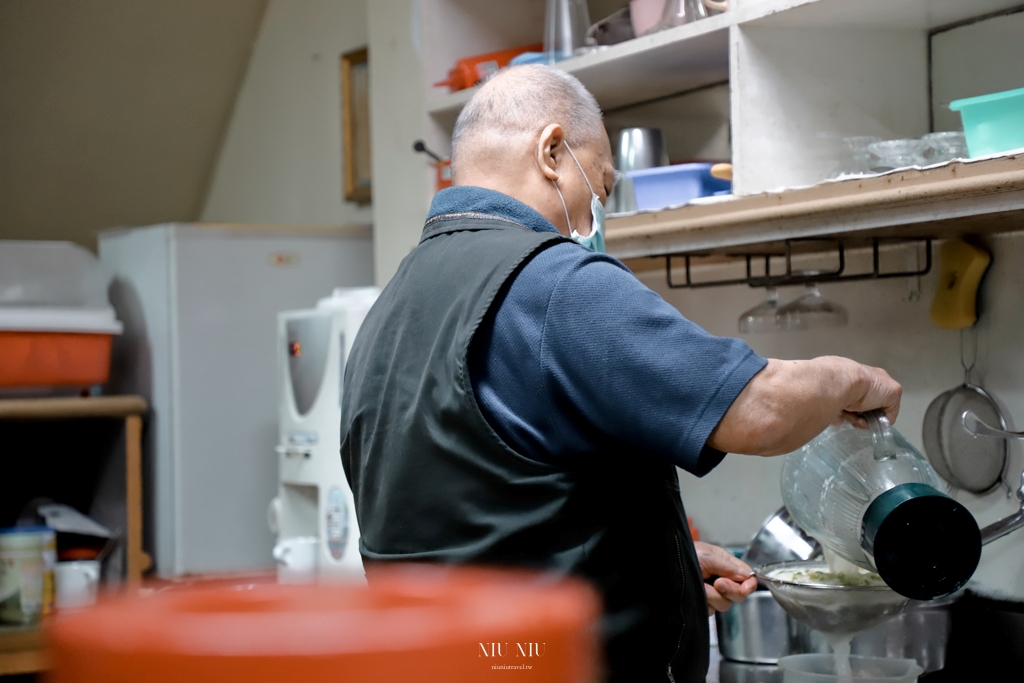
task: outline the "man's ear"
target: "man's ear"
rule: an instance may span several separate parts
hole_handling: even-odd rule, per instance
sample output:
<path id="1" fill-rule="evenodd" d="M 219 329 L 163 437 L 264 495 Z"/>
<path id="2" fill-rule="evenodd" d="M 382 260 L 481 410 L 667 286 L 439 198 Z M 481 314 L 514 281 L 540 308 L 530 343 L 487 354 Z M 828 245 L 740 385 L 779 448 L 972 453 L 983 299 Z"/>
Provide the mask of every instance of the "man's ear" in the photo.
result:
<path id="1" fill-rule="evenodd" d="M 537 162 L 542 172 L 549 180 L 556 181 L 559 177 L 557 169 L 558 161 L 555 154 L 561 154 L 564 143 L 564 132 L 560 124 L 554 123 L 544 127 L 537 144 Z"/>

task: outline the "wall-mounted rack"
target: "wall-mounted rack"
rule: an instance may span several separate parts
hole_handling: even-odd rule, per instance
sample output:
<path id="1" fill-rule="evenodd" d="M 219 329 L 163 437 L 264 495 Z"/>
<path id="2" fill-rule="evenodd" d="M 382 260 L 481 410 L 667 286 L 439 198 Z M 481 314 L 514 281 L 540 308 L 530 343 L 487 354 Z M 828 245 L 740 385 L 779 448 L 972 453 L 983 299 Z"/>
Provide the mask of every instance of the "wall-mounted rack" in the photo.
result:
<path id="1" fill-rule="evenodd" d="M 796 284 L 812 280 L 794 268 L 790 259 L 784 272 L 773 275 L 771 270 L 754 269 L 765 256 L 782 257 L 816 251 L 825 243 L 843 259 L 851 248 L 870 247 L 878 260 L 877 249 L 910 242 L 929 244 L 939 240 L 1024 231 L 1024 154 L 1013 154 L 998 158 L 953 163 L 920 170 L 908 169 L 883 175 L 828 182 L 809 187 L 737 197 L 712 203 L 692 204 L 673 209 L 609 218 L 606 236 L 609 254 L 624 260 L 634 272 L 660 270 L 688 259 L 687 272 L 694 264 L 746 260 L 749 265 L 748 276 L 718 283 L 769 286 L 771 278 L 778 284 Z M 814 276 L 817 282 L 834 281 L 823 279 L 875 279 L 916 275 L 918 271 L 884 271 L 876 267 L 871 272 L 847 273 L 845 268 L 828 276 Z M 695 281 L 691 274 L 687 285 L 673 280 L 673 286 L 710 286 Z"/>
<path id="2" fill-rule="evenodd" d="M 813 283 L 840 282 L 922 276 L 930 272 L 932 265 L 932 242 L 930 238 L 904 240 L 871 238 L 872 268 L 869 272 L 847 273 L 846 245 L 841 239 L 831 238 L 784 239 L 781 257 L 786 265 L 783 273 L 772 274 L 771 261 L 779 256 L 768 253 L 752 253 L 735 255 L 734 259 L 745 259 L 746 277 L 694 281 L 692 274 L 693 260 L 702 257 L 698 254 L 666 255 L 665 260 L 667 286 L 671 289 L 691 289 L 744 284 L 754 288 L 786 286 Z M 912 270 L 899 270 L 886 272 L 882 271 L 880 249 L 883 242 L 890 245 L 924 247 L 925 262 L 923 266 Z M 794 243 L 821 243 L 826 247 L 831 246 L 834 250 L 836 265 L 833 269 L 798 270 L 793 267 Z M 685 265 L 685 281 L 681 283 L 672 280 L 673 257 L 683 258 Z M 764 268 L 763 274 L 754 274 L 754 262 L 763 260 Z M 820 253 L 824 250 L 819 247 L 815 253 Z"/>

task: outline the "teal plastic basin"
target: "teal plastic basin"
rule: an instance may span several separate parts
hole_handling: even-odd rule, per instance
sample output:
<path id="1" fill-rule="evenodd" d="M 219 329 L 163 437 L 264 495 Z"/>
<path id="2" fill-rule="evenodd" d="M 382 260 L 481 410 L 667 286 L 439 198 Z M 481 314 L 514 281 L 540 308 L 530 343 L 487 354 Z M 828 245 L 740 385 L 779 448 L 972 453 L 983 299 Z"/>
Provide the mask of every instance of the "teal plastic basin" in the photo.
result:
<path id="1" fill-rule="evenodd" d="M 976 97 L 957 100 L 950 103 L 950 109 L 960 112 L 970 157 L 977 157 L 1024 148 L 1024 88 L 1012 90 Z"/>

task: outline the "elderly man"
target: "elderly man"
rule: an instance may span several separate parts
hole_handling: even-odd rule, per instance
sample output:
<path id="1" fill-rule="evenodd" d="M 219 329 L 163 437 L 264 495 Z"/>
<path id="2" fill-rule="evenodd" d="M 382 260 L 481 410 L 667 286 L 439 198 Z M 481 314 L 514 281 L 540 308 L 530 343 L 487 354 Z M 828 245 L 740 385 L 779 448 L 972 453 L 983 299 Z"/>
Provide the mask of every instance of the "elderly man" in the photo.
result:
<path id="1" fill-rule="evenodd" d="M 726 453 L 777 455 L 796 449 L 834 422 L 880 407 L 895 420 L 902 390 L 884 371 L 832 356 L 805 361 L 764 360 L 740 340 L 713 337 L 686 319 L 603 250 L 603 205 L 615 181 L 609 143 L 596 101 L 574 77 L 549 67 L 525 66 L 504 69 L 473 96 L 456 122 L 452 150 L 454 186 L 436 194 L 419 243 L 402 264 L 363 323 L 345 373 L 342 458 L 354 494 L 365 563 L 420 561 L 524 566 L 585 577 L 601 591 L 604 603 L 602 627 L 609 678 L 616 681 L 704 681 L 708 664 L 707 613 L 743 599 L 756 587 L 749 568 L 720 549 L 691 541 L 679 493 L 676 465 L 700 477 L 717 465 Z"/>

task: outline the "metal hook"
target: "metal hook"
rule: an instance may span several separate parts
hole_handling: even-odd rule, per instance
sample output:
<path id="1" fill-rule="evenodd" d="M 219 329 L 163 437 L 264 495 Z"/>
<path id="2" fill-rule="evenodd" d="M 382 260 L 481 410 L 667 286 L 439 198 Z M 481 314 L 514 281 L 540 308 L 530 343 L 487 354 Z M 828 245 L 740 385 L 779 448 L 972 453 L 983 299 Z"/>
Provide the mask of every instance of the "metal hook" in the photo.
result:
<path id="1" fill-rule="evenodd" d="M 977 361 L 978 344 L 976 328 L 972 327 L 960 329 L 960 359 L 961 365 L 964 371 L 964 385 L 970 385 L 971 373 L 975 366 Z M 973 350 L 971 363 L 968 365 L 965 360 L 965 338 L 967 330 L 972 330 L 974 339 Z"/>

